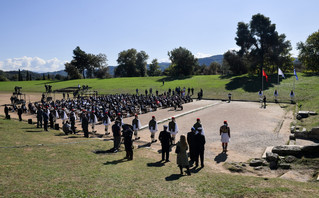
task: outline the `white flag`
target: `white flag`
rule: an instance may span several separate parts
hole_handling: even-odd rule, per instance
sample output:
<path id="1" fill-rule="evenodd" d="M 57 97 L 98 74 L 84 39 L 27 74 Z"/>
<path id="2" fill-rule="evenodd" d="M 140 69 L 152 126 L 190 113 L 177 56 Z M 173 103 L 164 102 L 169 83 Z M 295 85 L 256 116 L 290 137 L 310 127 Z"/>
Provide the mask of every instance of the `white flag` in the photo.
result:
<path id="1" fill-rule="evenodd" d="M 278 68 L 278 75 L 280 75 L 284 78 L 285 78 L 284 73 L 280 70 L 282 69 Z"/>

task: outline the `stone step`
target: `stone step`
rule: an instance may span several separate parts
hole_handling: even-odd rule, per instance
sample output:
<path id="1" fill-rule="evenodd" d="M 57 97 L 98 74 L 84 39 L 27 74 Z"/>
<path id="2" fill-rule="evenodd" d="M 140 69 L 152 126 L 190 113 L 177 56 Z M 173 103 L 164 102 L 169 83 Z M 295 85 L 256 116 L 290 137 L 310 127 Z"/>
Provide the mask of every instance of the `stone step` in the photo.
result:
<path id="1" fill-rule="evenodd" d="M 274 146 L 270 146 L 266 148 L 262 156 L 263 159 L 266 159 L 266 153 L 268 152 L 272 152 L 272 150 Z"/>

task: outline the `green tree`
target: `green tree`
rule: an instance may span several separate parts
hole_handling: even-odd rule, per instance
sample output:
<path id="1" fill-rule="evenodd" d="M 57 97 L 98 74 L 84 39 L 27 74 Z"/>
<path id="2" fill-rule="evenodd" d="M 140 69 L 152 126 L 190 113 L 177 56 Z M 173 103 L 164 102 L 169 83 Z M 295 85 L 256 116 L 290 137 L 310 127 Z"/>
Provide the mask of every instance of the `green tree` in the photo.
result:
<path id="1" fill-rule="evenodd" d="M 158 61 L 157 59 L 153 59 L 150 65 L 149 64 L 149 69 L 147 71 L 148 75 L 151 76 L 160 76 L 161 74 L 160 66 L 158 65 Z"/>
<path id="2" fill-rule="evenodd" d="M 95 73 L 96 69 L 97 70 L 103 69 L 102 68 L 107 66 L 107 58 L 105 54 L 101 54 L 101 53 L 97 55 L 92 54 L 88 54 L 87 56 L 88 60 L 88 65 L 86 66 L 87 72 L 87 76 L 88 78 L 92 78 Z M 107 68 L 105 71 L 105 69 L 102 71 L 108 72 Z"/>
<path id="3" fill-rule="evenodd" d="M 47 79 L 50 80 L 51 78 L 49 72 L 47 75 Z"/>
<path id="4" fill-rule="evenodd" d="M 77 67 L 76 69 L 75 63 L 74 65 L 71 61 L 71 63 L 65 63 L 65 72 L 69 73 L 68 74 L 68 78 L 71 79 L 81 79 L 82 77 L 81 73 L 79 71 Z"/>
<path id="5" fill-rule="evenodd" d="M 27 69 L 26 76 L 26 81 L 29 81 L 29 71 Z"/>
<path id="6" fill-rule="evenodd" d="M 99 69 L 95 70 L 94 75 L 98 78 L 102 79 L 109 78 L 111 77 L 109 73 L 109 68 L 107 67 L 100 67 Z"/>
<path id="7" fill-rule="evenodd" d="M 131 77 L 138 76 L 137 67 L 136 68 L 137 50 L 133 48 L 131 49 L 125 50 L 119 53 L 117 61 L 118 62 L 118 66 L 115 70 L 115 76 L 118 77 Z"/>
<path id="8" fill-rule="evenodd" d="M 147 55 L 145 51 L 141 51 L 137 53 L 136 58 L 136 67 L 138 75 L 138 76 L 143 77 L 147 76 L 146 75 L 147 69 L 146 70 L 147 62 L 148 57 L 149 59 L 148 53 Z"/>
<path id="9" fill-rule="evenodd" d="M 55 77 L 56 80 L 62 80 L 63 77 L 59 74 L 56 74 Z"/>
<path id="10" fill-rule="evenodd" d="M 318 31 L 311 34 L 303 44 L 303 42 L 299 42 L 297 45 L 298 50 L 300 51 L 298 57 L 299 59 L 306 68 L 306 69 L 311 70 L 315 72 L 319 72 L 319 29 Z"/>
<path id="11" fill-rule="evenodd" d="M 290 41 L 285 40 L 286 36 L 283 34 L 279 35 L 276 29 L 276 25 L 271 23 L 270 19 L 261 14 L 252 15 L 252 19 L 249 24 L 241 22 L 238 23 L 237 30 L 236 44 L 240 47 L 238 54 L 241 57 L 245 57 L 252 73 L 258 71 L 261 73 L 262 69 L 266 69 L 272 73 L 276 71 L 278 66 L 289 65 L 293 65 L 290 56 L 291 46 Z"/>
<path id="12" fill-rule="evenodd" d="M 18 81 L 23 81 L 23 79 L 20 69 L 18 71 Z"/>
<path id="13" fill-rule="evenodd" d="M 85 51 L 81 50 L 79 46 L 77 46 L 73 51 L 74 57 L 73 55 L 73 60 L 71 62 L 78 70 L 83 76 L 84 79 L 85 77 L 85 70 L 89 64 L 89 60 L 88 56 Z"/>
<path id="14" fill-rule="evenodd" d="M 169 52 L 168 53 L 169 59 L 170 59 L 172 64 L 170 65 L 172 66 L 171 73 L 172 76 L 185 76 L 192 75 L 194 71 L 194 67 L 198 64 L 198 61 L 190 51 L 185 48 L 179 47 L 180 48 L 176 48 Z"/>
<path id="15" fill-rule="evenodd" d="M 223 65 L 224 65 L 229 68 L 229 69 L 233 74 L 238 75 L 244 74 L 247 73 L 247 69 L 246 65 L 243 60 L 244 58 L 239 56 L 236 51 L 232 50 L 234 51 L 227 51 L 224 55 Z"/>

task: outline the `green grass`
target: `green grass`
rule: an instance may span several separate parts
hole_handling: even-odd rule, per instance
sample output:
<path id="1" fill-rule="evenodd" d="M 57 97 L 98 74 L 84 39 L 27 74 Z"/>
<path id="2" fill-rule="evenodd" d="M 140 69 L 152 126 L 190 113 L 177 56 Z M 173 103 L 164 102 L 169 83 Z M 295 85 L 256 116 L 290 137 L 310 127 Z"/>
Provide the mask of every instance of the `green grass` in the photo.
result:
<path id="1" fill-rule="evenodd" d="M 112 147 L 112 142 L 84 138 L 68 139 L 63 136 L 56 136 L 58 132 L 50 131 L 45 133 L 31 125 L 12 120 L 4 120 L 0 119 L 0 147 L 7 146 L 20 146 L 28 144 L 28 147 L 12 148 L 0 148 L 0 195 L 4 197 L 316 197 L 319 192 L 319 184 L 314 182 L 302 183 L 278 179 L 268 179 L 228 174 L 215 173 L 207 167 L 189 176 L 178 177 L 179 171 L 175 163 L 175 154 L 171 154 L 171 162 L 160 167 L 157 162 L 161 158 L 160 154 L 145 148 L 134 150 L 134 161 L 124 161 L 125 151 L 114 154 L 94 154 L 94 150 L 106 150 Z M 80 142 L 75 145 L 71 142 Z"/>
<path id="2" fill-rule="evenodd" d="M 22 92 L 45 92 L 44 84 L 51 84 L 53 90 L 69 87 L 76 87 L 79 85 L 88 85 L 101 94 L 128 93 L 134 93 L 137 87 L 140 93 L 144 94 L 145 89 L 153 88 L 153 94 L 157 88 L 161 94 L 170 88 L 181 87 L 193 87 L 195 90 L 194 97 L 197 97 L 197 92 L 202 88 L 204 91 L 204 98 L 211 99 L 227 99 L 227 94 L 231 91 L 233 100 L 241 100 L 258 101 L 259 98 L 257 93 L 261 87 L 261 79 L 255 76 L 244 75 L 238 76 L 231 76 L 227 77 L 218 75 L 211 75 L 207 76 L 194 76 L 177 79 L 173 79 L 169 77 L 146 77 L 142 78 L 138 77 L 126 78 L 98 79 L 87 79 L 64 81 L 34 81 L 12 82 L 0 82 L 0 92 L 12 92 L 15 86 L 22 86 Z M 282 79 L 279 85 L 277 82 L 277 75 L 269 75 L 269 82 L 264 82 L 264 91 L 268 101 L 274 101 L 273 93 L 276 88 L 279 93 L 279 101 L 289 103 L 290 101 L 289 93 L 293 88 L 295 82 L 295 89 L 297 104 L 300 110 L 311 110 L 319 112 L 319 76 L 298 73 L 299 81 L 295 80 L 294 74 L 285 74 L 287 79 Z M 309 130 L 314 127 L 319 125 L 319 116 L 312 116 L 296 123 L 306 128 Z M 163 78 L 166 85 L 162 86 Z"/>

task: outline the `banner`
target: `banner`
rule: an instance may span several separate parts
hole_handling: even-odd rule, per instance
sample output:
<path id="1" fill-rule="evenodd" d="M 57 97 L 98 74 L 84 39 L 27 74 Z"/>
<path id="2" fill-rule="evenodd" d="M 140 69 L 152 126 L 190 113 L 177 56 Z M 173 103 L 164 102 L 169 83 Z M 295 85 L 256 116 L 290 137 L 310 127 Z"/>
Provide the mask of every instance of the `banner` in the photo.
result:
<path id="1" fill-rule="evenodd" d="M 266 80 L 267 83 L 268 81 L 268 77 L 264 71 L 263 69 L 263 76 L 265 76 Z"/>
<path id="2" fill-rule="evenodd" d="M 284 74 L 280 68 L 278 68 L 278 75 L 283 76 L 281 77 L 285 78 Z"/>

